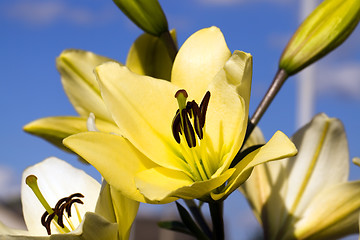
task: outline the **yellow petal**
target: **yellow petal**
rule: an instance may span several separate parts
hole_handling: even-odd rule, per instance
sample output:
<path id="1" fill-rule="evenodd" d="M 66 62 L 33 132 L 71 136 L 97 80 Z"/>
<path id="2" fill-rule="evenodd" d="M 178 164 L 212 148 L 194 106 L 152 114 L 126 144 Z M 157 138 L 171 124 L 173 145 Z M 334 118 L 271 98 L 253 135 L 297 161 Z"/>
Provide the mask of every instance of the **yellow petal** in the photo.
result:
<path id="1" fill-rule="evenodd" d="M 193 199 L 202 198 L 216 188 L 220 186 L 229 179 L 230 176 L 234 173 L 234 169 L 230 169 L 223 174 L 216 178 L 214 178 L 204 181 L 195 182 L 187 176 L 189 175 L 182 172 L 164 168 L 162 167 L 158 167 L 143 171 L 138 173 L 136 177 L 136 184 L 140 191 L 149 199 L 155 201 L 160 201 L 167 198 L 172 197 L 176 197 L 186 199 Z"/>
<path id="2" fill-rule="evenodd" d="M 253 167 L 260 164 L 270 161 L 272 161 L 288 157 L 293 156 L 298 152 L 295 146 L 289 139 L 286 135 L 279 131 L 277 131 L 269 141 L 262 147 L 252 152 L 245 157 L 234 167 L 236 170 L 223 192 L 219 194 L 213 194 L 212 196 L 214 200 L 227 198 L 226 197 L 243 183 L 250 176 L 250 172 Z"/>
<path id="3" fill-rule="evenodd" d="M 133 72 L 141 75 L 145 75 L 157 78 L 163 79 L 170 80 L 172 66 L 173 64 L 166 47 L 163 41 L 159 38 L 146 33 L 145 33 L 138 37 L 131 47 L 128 54 L 126 62 L 126 66 Z M 176 34 L 174 29 L 171 33 L 175 42 L 176 40 Z"/>
<path id="4" fill-rule="evenodd" d="M 122 137 L 115 135 L 97 132 L 87 132 L 73 135 L 63 140 L 65 145 L 85 159 L 98 170 L 107 182 L 118 190 L 127 197 L 137 201 L 146 202 L 145 198 L 138 191 L 134 181 L 134 177 L 136 173 L 152 167 L 156 167 L 157 165 L 153 163 L 140 152 L 128 141 Z"/>
<path id="5" fill-rule="evenodd" d="M 358 223 L 360 204 L 360 181 L 353 182 L 349 182 L 338 184 L 319 192 L 312 202 L 310 203 L 300 221 L 295 225 L 295 236 L 299 239 L 337 239 L 353 233 L 358 233 Z"/>
<path id="6" fill-rule="evenodd" d="M 52 117 L 42 118 L 34 121 L 24 126 L 24 131 L 44 139 L 58 147 L 64 150 L 68 151 L 69 150 L 62 145 L 62 140 L 67 137 L 74 134 L 88 131 L 86 123 L 88 118 L 84 117 L 59 116 L 57 117 Z M 96 119 L 96 126 L 100 131 L 105 132 L 111 132 L 119 134 L 119 130 L 115 124 L 100 119 Z"/>
<path id="7" fill-rule="evenodd" d="M 64 50 L 56 60 L 57 68 L 61 75 L 61 80 L 65 91 L 72 104 L 76 110 L 81 116 L 88 117 L 90 112 L 93 112 L 97 118 L 99 118 L 111 121 L 111 117 L 106 108 L 101 98 L 100 90 L 93 71 L 96 66 L 106 62 L 111 61 L 111 59 L 89 52 L 80 50 Z"/>
<path id="8" fill-rule="evenodd" d="M 97 203 L 95 213 L 96 213 L 106 218 L 108 221 L 118 223 L 120 239 L 129 239 L 131 227 L 135 219 L 139 206 L 139 202 L 133 200 L 126 197 L 118 191 L 112 187 L 105 181 L 103 181 L 101 192 Z"/>
<path id="9" fill-rule="evenodd" d="M 219 29 L 214 27 L 203 29 L 198 31 L 188 38 L 180 49 L 175 59 L 172 71 L 171 81 L 176 85 L 187 90 L 191 97 L 198 102 L 200 102 L 204 95 L 210 82 L 224 65 L 226 61 L 230 58 L 231 54 L 227 46 L 223 35 Z"/>
<path id="10" fill-rule="evenodd" d="M 178 156 L 176 150 L 177 144 L 172 134 L 172 121 L 178 107 L 177 102 L 174 96 L 178 89 L 177 87 L 167 81 L 157 79 L 132 73 L 127 67 L 120 66 L 119 64 L 112 62 L 101 65 L 95 69 L 98 76 L 104 100 L 121 132 L 132 144 L 153 161 L 160 165 L 177 170 L 187 170 L 187 166 L 184 163 Z"/>
<path id="11" fill-rule="evenodd" d="M 209 90 L 211 94 L 206 120 L 206 132 L 211 140 L 215 153 L 215 160 L 222 162 L 214 163 L 218 170 L 215 176 L 217 176 L 227 169 L 236 154 L 241 147 L 245 133 L 248 119 L 248 107 L 249 103 L 252 68 L 252 59 L 251 55 L 237 50 L 226 63 L 224 67 L 216 76 L 209 86 Z M 226 154 L 226 159 L 219 158 Z"/>

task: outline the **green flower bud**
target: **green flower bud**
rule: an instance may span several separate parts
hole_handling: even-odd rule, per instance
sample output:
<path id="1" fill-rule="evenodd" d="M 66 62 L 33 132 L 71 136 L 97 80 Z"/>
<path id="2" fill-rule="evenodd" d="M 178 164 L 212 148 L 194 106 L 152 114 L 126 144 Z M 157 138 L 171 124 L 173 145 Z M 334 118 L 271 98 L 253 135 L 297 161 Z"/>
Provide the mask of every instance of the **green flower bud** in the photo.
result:
<path id="1" fill-rule="evenodd" d="M 279 65 L 280 69 L 284 69 L 288 75 L 293 75 L 327 54 L 344 42 L 356 27 L 360 19 L 360 0 L 324 0 L 304 21 L 297 30 L 289 42 L 281 57 Z"/>
<path id="2" fill-rule="evenodd" d="M 159 0 L 113 0 L 116 5 L 122 10 L 125 15 L 130 19 L 140 28 L 144 31 L 150 34 L 155 36 L 159 36 L 163 33 L 168 31 L 168 25 L 167 20 L 163 11 L 158 1 Z"/>

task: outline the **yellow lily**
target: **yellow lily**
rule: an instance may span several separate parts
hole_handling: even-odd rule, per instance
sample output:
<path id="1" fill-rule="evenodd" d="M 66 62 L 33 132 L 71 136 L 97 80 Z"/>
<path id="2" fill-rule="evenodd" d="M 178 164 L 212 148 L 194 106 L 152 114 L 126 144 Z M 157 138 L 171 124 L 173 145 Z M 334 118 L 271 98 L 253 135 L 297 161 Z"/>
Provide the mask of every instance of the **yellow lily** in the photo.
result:
<path id="1" fill-rule="evenodd" d="M 196 32 L 186 41 L 177 54 L 172 70 L 171 82 L 133 73 L 126 67 L 114 62 L 106 63 L 95 68 L 104 102 L 122 134 L 120 135 L 97 132 L 90 132 L 73 135 L 64 140 L 64 144 L 89 162 L 99 171 L 109 184 L 117 189 L 127 197 L 143 202 L 165 203 L 179 198 L 209 201 L 224 199 L 244 182 L 255 165 L 296 154 L 296 149 L 290 140 L 281 132 L 277 132 L 267 144 L 248 155 L 235 166 L 229 166 L 242 145 L 247 125 L 252 69 L 252 55 L 237 50 L 231 55 L 220 29 L 212 27 Z"/>
<path id="2" fill-rule="evenodd" d="M 98 131 L 118 133 L 118 129 L 114 123 L 102 99 L 97 81 L 93 71 L 95 67 L 105 62 L 112 61 L 109 58 L 97 55 L 91 52 L 80 50 L 69 49 L 62 52 L 56 61 L 57 68 L 60 73 L 63 86 L 68 97 L 77 112 L 80 116 L 67 116 L 49 117 L 36 120 L 28 124 L 24 128 L 25 131 L 40 137 L 61 148 L 67 150 L 62 144 L 62 140 L 67 136 L 88 130 L 87 125 L 87 120 L 91 112 L 95 114 Z M 163 43 L 159 38 L 146 34 L 142 34 L 134 43 L 130 48 L 126 64 L 128 68 L 137 73 L 166 79 L 170 79 L 170 74 L 172 62 Z M 174 39 L 176 38 L 175 31 L 171 31 Z"/>
<path id="3" fill-rule="evenodd" d="M 324 114 L 319 114 L 309 123 L 297 132 L 292 139 L 299 152 L 297 156 L 279 161 L 265 164 L 255 167 L 251 176 L 241 188 L 248 200 L 256 216 L 263 227 L 265 239 L 337 239 L 349 234 L 358 232 L 358 220 L 360 204 L 360 181 L 348 182 L 349 166 L 349 156 L 346 136 L 342 123 L 337 119 L 329 118 Z M 261 143 L 261 137 L 257 136 L 256 143 Z"/>
<path id="4" fill-rule="evenodd" d="M 139 203 L 124 197 L 105 183 L 102 189 L 99 183 L 83 171 L 75 168 L 66 162 L 56 158 L 52 157 L 26 169 L 23 174 L 21 193 L 22 208 L 26 225 L 28 230 L 27 231 L 11 229 L 0 223 L 0 239 L 64 239 L 69 240 L 74 239 L 128 239 L 132 223 L 136 215 Z M 47 215 L 43 215 L 45 211 L 55 211 L 56 206 L 60 199 L 64 200 L 59 206 L 71 206 L 68 210 L 62 210 L 62 215 L 56 215 L 51 217 L 49 212 Z M 69 209 L 72 215 L 67 215 Z M 128 215 L 123 216 L 123 212 Z M 42 216 L 46 216 L 43 220 Z M 62 224 L 58 223 L 62 220 Z"/>

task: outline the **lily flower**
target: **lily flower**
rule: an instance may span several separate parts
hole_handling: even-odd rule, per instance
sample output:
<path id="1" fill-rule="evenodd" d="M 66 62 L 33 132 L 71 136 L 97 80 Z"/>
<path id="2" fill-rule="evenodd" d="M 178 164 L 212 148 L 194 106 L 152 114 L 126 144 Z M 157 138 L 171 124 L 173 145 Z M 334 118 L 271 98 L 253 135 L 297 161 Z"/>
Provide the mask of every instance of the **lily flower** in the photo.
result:
<path id="1" fill-rule="evenodd" d="M 296 154 L 296 149 L 290 140 L 281 132 L 277 132 L 269 142 L 245 157 L 236 166 L 230 167 L 232 161 L 242 145 L 247 125 L 252 71 L 252 58 L 250 54 L 239 51 L 231 53 L 220 30 L 216 26 L 195 32 L 183 45 L 176 56 L 172 70 L 171 82 L 137 74 L 115 62 L 111 62 L 98 66 L 95 70 L 104 102 L 118 127 L 121 135 L 98 132 L 89 132 L 72 135 L 64 140 L 64 144 L 94 166 L 102 175 L 108 183 L 129 198 L 142 202 L 165 203 L 181 198 L 186 199 L 200 199 L 204 201 L 223 200 L 246 180 L 254 166 L 264 162 L 278 159 Z"/>
<path id="2" fill-rule="evenodd" d="M 56 61 L 57 68 L 61 76 L 61 80 L 65 91 L 70 101 L 79 115 L 80 116 L 62 116 L 41 118 L 30 123 L 25 126 L 24 131 L 42 138 L 62 149 L 69 151 L 62 145 L 62 140 L 68 136 L 77 133 L 87 131 L 87 120 L 91 112 L 96 116 L 96 122 L 98 131 L 118 133 L 118 129 L 106 107 L 102 99 L 98 83 L 93 71 L 95 67 L 105 62 L 114 61 L 109 58 L 95 54 L 91 52 L 80 50 L 69 49 L 62 52 Z M 126 64 L 132 71 L 140 74 L 170 79 L 170 74 L 172 62 L 163 43 L 159 38 L 146 34 L 142 34 L 134 43 L 130 48 Z M 172 37 L 176 40 L 175 31 L 172 31 Z"/>
<path id="3" fill-rule="evenodd" d="M 292 138 L 299 151 L 297 156 L 279 161 L 268 163 L 255 167 L 249 179 L 242 185 L 241 189 L 247 198 L 257 218 L 262 225 L 264 230 L 265 239 L 337 239 L 350 234 L 358 232 L 358 220 L 360 204 L 360 181 L 348 182 L 349 168 L 349 159 L 348 144 L 342 123 L 337 119 L 329 118 L 324 114 L 318 114 L 313 120 L 298 131 Z"/>
<path id="4" fill-rule="evenodd" d="M 98 239 L 128 239 L 129 234 L 132 222 L 128 224 L 126 219 L 122 218 L 117 221 L 113 221 L 111 214 L 119 216 L 116 212 L 120 210 L 117 205 L 122 207 L 127 206 L 126 212 L 129 213 L 128 219 L 134 220 L 137 211 L 138 203 L 128 199 L 124 202 L 124 197 L 119 196 L 119 192 L 115 192 L 111 198 L 108 192 L 109 186 L 104 185 L 102 189 L 99 183 L 83 171 L 75 168 L 69 164 L 59 159 L 52 157 L 26 169 L 23 174 L 21 190 L 21 199 L 24 218 L 28 231 L 7 228 L 4 224 L 0 224 L 0 233 L 1 239 L 51 239 Z M 108 204 L 112 202 L 116 204 Z"/>

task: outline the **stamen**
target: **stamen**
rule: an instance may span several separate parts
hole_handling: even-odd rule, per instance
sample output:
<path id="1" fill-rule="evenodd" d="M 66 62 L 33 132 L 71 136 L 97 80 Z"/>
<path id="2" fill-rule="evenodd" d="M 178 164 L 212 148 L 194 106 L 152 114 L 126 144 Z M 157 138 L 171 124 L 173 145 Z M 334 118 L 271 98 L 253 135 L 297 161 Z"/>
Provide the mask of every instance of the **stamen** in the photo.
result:
<path id="1" fill-rule="evenodd" d="M 55 217 L 56 215 L 54 211 L 52 214 L 50 214 L 47 212 L 46 212 L 42 215 L 41 220 L 41 222 L 44 227 L 46 228 L 48 235 L 51 235 L 51 230 L 50 226 L 51 222 Z"/>
<path id="2" fill-rule="evenodd" d="M 209 101 L 210 99 L 210 93 L 208 90 L 205 95 L 200 104 L 200 110 L 201 114 L 200 121 L 201 128 L 203 128 L 205 123 L 206 115 L 207 110 Z"/>
<path id="3" fill-rule="evenodd" d="M 184 134 L 189 147 L 191 148 L 196 146 L 196 142 L 195 133 L 191 123 L 187 114 L 187 110 L 186 109 L 182 109 L 180 114 L 182 122 Z"/>
<path id="4" fill-rule="evenodd" d="M 178 134 L 181 134 L 181 130 L 180 123 L 181 123 L 179 110 L 178 109 L 173 120 L 172 125 L 172 132 L 175 139 L 177 143 L 180 143 L 180 135 Z"/>
<path id="5" fill-rule="evenodd" d="M 201 115 L 200 109 L 196 102 L 193 100 L 192 102 L 188 102 L 187 105 L 188 112 L 189 114 L 194 120 L 193 119 L 195 131 L 200 140 L 203 138 L 203 133 L 200 119 Z"/>
<path id="6" fill-rule="evenodd" d="M 199 140 L 203 139 L 203 129 L 205 124 L 206 114 L 207 109 L 210 97 L 210 93 L 211 92 L 207 91 L 199 107 L 197 103 L 194 100 L 190 102 L 186 102 L 188 96 L 187 92 L 183 89 L 176 91 L 175 97 L 176 97 L 178 101 L 179 108 L 176 113 L 172 123 L 172 132 L 175 139 L 178 144 L 181 141 L 180 134 L 184 133 L 185 137 L 187 143 L 190 148 L 195 147 L 197 142 L 196 139 L 195 132 L 199 139 Z M 190 120 L 189 117 L 193 119 L 193 125 Z"/>
<path id="7" fill-rule="evenodd" d="M 71 207 L 73 203 L 78 203 L 83 204 L 83 201 L 76 198 L 83 198 L 84 196 L 80 193 L 76 193 L 74 194 L 73 194 L 68 197 L 63 198 L 59 200 L 54 209 L 55 212 L 58 216 L 58 224 L 62 227 L 64 227 L 63 220 L 64 211 L 66 211 L 68 217 L 71 217 Z"/>

